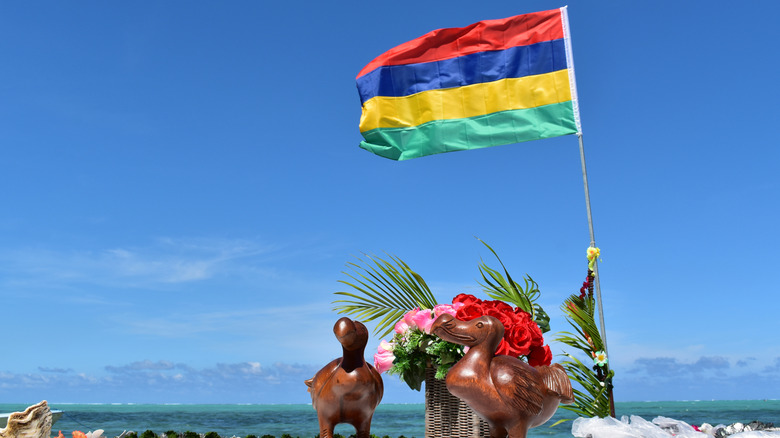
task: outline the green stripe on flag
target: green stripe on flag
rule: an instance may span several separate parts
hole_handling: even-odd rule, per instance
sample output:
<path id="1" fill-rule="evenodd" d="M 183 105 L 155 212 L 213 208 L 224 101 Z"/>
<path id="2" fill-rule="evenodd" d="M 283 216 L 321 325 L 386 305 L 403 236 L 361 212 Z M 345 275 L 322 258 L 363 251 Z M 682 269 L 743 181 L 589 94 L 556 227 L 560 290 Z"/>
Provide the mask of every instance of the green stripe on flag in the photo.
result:
<path id="1" fill-rule="evenodd" d="M 516 143 L 577 133 L 576 125 L 571 101 L 533 108 L 505 111 L 469 118 L 460 119 L 438 120 L 410 128 L 380 128 L 361 133 L 366 140 L 360 143 L 361 147 L 383 157 L 395 160 L 403 160 L 441 153 Z"/>

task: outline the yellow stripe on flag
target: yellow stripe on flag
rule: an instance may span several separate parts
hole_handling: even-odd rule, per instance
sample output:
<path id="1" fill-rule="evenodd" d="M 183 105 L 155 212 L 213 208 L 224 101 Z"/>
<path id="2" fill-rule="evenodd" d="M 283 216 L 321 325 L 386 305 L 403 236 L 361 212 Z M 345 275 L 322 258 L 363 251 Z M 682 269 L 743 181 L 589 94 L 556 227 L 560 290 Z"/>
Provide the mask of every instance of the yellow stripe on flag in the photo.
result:
<path id="1" fill-rule="evenodd" d="M 436 120 L 456 119 L 467 118 L 509 110 L 533 108 L 545 105 L 571 101 L 571 94 L 568 71 L 564 69 L 546 74 L 507 79 L 447 89 L 437 89 L 400 97 L 377 96 L 364 103 L 360 124 L 360 132 L 366 132 L 378 128 L 399 128 L 416 126 Z"/>

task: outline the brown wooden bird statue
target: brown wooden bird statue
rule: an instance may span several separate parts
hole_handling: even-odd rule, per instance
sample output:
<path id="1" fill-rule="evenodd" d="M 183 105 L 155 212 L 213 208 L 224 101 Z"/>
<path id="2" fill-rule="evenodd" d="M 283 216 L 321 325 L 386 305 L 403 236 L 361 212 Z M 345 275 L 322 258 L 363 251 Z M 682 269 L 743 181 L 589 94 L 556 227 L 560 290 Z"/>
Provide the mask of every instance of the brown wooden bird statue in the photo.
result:
<path id="1" fill-rule="evenodd" d="M 528 429 L 544 424 L 555 412 L 559 404 L 573 402 L 571 383 L 563 368 L 559 365 L 533 367 L 518 358 L 504 355 L 494 355 L 504 333 L 504 327 L 498 319 L 490 316 L 484 316 L 468 321 L 461 321 L 448 314 L 441 314 L 432 326 L 432 333 L 447 341 L 470 347 L 468 351 L 449 371 L 446 377 L 446 387 L 452 394 L 461 399 L 488 422 L 491 438 L 526 438 Z"/>
<path id="2" fill-rule="evenodd" d="M 335 323 L 333 330 L 342 347 L 342 357 L 335 359 L 324 367 L 311 379 L 305 381 L 312 398 L 312 405 L 317 412 L 321 438 L 332 438 L 334 426 L 340 423 L 348 423 L 355 427 L 358 438 L 369 438 L 371 418 L 383 395 L 383 380 L 375 368 L 364 361 L 364 352 L 368 338 L 368 331 L 362 323 L 343 317 Z"/>

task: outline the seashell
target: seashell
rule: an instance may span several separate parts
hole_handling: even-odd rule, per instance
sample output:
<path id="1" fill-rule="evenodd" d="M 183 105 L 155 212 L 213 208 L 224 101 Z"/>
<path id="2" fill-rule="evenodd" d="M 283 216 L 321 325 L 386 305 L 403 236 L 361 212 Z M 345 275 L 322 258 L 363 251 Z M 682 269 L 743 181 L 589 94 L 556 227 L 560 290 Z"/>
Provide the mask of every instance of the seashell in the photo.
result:
<path id="1" fill-rule="evenodd" d="M 0 430 L 0 438 L 47 438 L 51 436 L 52 418 L 52 413 L 46 401 L 45 400 L 37 404 L 29 407 L 23 412 L 16 412 L 11 414 L 8 419 L 6 428 Z"/>

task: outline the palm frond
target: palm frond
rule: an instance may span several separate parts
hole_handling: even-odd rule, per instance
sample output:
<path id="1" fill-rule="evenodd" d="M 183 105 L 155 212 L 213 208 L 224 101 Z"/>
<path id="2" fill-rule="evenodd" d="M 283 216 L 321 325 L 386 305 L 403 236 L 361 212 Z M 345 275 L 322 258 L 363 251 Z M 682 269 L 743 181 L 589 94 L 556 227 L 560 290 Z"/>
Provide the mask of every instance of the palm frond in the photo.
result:
<path id="1" fill-rule="evenodd" d="M 338 281 L 351 288 L 351 292 L 339 291 L 334 293 L 347 298 L 333 301 L 335 311 L 341 314 L 349 314 L 364 322 L 379 320 L 373 332 L 383 338 L 391 333 L 395 324 L 405 313 L 414 308 L 433 308 L 437 303 L 424 279 L 399 258 L 389 254 L 389 260 L 374 256 L 365 255 L 365 259 L 357 258 L 357 263 L 351 262 L 347 264 L 350 271 L 341 272 L 350 279 Z"/>
<path id="2" fill-rule="evenodd" d="M 573 405 L 562 406 L 562 408 L 573 412 L 580 416 L 587 417 L 605 417 L 614 414 L 610 401 L 613 373 L 606 364 L 595 365 L 591 369 L 571 354 L 564 354 L 568 359 L 561 362 L 572 382 L 578 384 L 581 389 L 573 388 L 575 401 Z M 573 331 L 564 331 L 557 333 L 555 340 L 580 351 L 587 357 L 594 357 L 605 349 L 601 334 L 594 320 L 595 310 L 595 302 L 592 295 L 586 295 L 583 291 L 583 295 L 572 295 L 561 304 L 561 309 Z"/>
<path id="3" fill-rule="evenodd" d="M 515 306 L 530 314 L 532 318 L 539 326 L 543 334 L 550 330 L 549 324 L 550 318 L 540 305 L 535 303 L 541 294 L 537 284 L 527 273 L 524 278 L 524 287 L 514 281 L 504 264 L 494 249 L 484 241 L 477 239 L 482 243 L 493 253 L 501 266 L 503 273 L 491 268 L 483 261 L 478 266 L 484 283 L 480 283 L 484 291 L 489 297 L 506 302 Z"/>
<path id="4" fill-rule="evenodd" d="M 571 411 L 582 417 L 605 417 L 610 415 L 610 406 L 607 388 L 607 384 L 599 380 L 593 372 L 577 358 L 569 354 L 564 354 L 568 359 L 561 362 L 572 381 L 578 383 L 582 390 L 573 387 L 573 392 L 575 396 L 575 403 L 572 405 L 562 405 L 561 408 Z M 613 371 L 607 377 L 611 382 Z"/>

